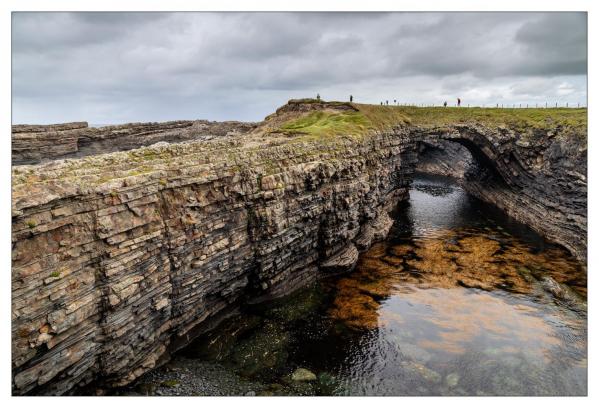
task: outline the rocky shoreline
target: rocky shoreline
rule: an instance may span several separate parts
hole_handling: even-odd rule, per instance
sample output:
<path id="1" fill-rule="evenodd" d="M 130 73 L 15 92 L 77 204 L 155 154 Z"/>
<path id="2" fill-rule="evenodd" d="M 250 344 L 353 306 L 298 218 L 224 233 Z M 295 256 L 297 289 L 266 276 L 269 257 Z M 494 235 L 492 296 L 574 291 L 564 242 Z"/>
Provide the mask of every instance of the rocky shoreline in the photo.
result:
<path id="1" fill-rule="evenodd" d="M 131 150 L 161 142 L 172 143 L 207 140 L 225 136 L 238 136 L 246 133 L 256 128 L 257 123 L 232 122 L 212 122 L 204 120 L 194 121 L 176 121 L 160 123 L 133 123 L 120 125 L 97 127 L 89 127 L 88 122 L 79 122 L 51 125 L 13 125 L 12 130 L 12 165 L 37 164 L 62 159 L 76 158 L 121 151 Z"/>

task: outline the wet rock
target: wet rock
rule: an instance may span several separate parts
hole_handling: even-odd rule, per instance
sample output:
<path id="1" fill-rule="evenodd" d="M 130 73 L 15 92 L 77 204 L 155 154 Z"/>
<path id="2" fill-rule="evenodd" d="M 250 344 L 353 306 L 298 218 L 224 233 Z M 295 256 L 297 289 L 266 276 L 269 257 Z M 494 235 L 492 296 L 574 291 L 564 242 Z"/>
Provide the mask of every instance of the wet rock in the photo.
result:
<path id="1" fill-rule="evenodd" d="M 329 373 L 325 372 L 320 372 L 317 377 L 318 382 L 317 389 L 317 393 L 320 395 L 338 395 L 340 391 L 340 384 L 338 380 L 334 376 Z"/>
<path id="2" fill-rule="evenodd" d="M 261 396 L 274 396 L 276 395 L 275 392 L 274 392 L 270 390 L 264 390 L 262 391 L 261 391 L 256 395 Z"/>
<path id="3" fill-rule="evenodd" d="M 355 245 L 350 244 L 334 255 L 321 264 L 320 268 L 327 273 L 333 274 L 349 272 L 353 270 L 358 260 L 359 252 Z"/>
<path id="4" fill-rule="evenodd" d="M 407 361 L 402 363 L 402 367 L 403 367 L 411 372 L 415 373 L 423 378 L 428 381 L 435 383 L 441 382 L 441 375 L 435 371 L 419 363 L 411 361 Z"/>
<path id="5" fill-rule="evenodd" d="M 163 387 L 173 388 L 177 388 L 181 385 L 180 384 L 179 380 L 171 379 L 173 380 L 167 380 L 161 383 L 160 385 Z"/>
<path id="6" fill-rule="evenodd" d="M 416 361 L 425 362 L 429 361 L 432 357 L 430 353 L 424 349 L 413 344 L 406 342 L 402 341 L 401 338 L 398 338 L 398 348 L 401 353 L 407 357 L 412 359 Z"/>
<path id="7" fill-rule="evenodd" d="M 156 385 L 153 383 L 143 383 L 143 382 L 136 385 L 135 390 L 142 395 L 145 395 L 150 396 L 155 394 L 156 392 Z"/>
<path id="8" fill-rule="evenodd" d="M 449 387 L 451 388 L 457 386 L 457 385 L 459 382 L 460 378 L 459 374 L 455 373 L 449 373 L 445 378 L 445 384 Z"/>
<path id="9" fill-rule="evenodd" d="M 297 368 L 292 374 L 291 379 L 294 381 L 302 382 L 309 381 L 316 381 L 317 379 L 316 375 L 307 369 L 303 368 Z"/>
<path id="10" fill-rule="evenodd" d="M 222 361 L 230 355 L 236 343 L 240 337 L 262 324 L 262 319 L 254 315 L 245 315 L 243 316 L 237 316 L 227 320 L 216 328 L 203 335 L 183 350 L 183 355 L 193 358 L 200 358 L 213 361 Z"/>
<path id="11" fill-rule="evenodd" d="M 536 280 L 531 270 L 525 267 L 518 267 L 517 270 L 520 275 L 528 282 L 533 284 Z"/>
<path id="12" fill-rule="evenodd" d="M 259 375 L 266 378 L 275 378 L 280 372 L 286 361 L 288 356 L 287 347 L 290 341 L 290 334 L 282 329 L 278 323 L 268 322 L 260 329 L 255 331 L 252 336 L 240 342 L 235 348 L 231 357 L 233 363 L 240 372 L 246 376 L 251 377 Z"/>
<path id="13" fill-rule="evenodd" d="M 264 307 L 256 307 L 257 310 L 262 310 L 263 315 L 270 319 L 274 319 L 280 321 L 284 324 L 290 322 L 309 319 L 313 314 L 317 312 L 320 305 L 325 295 L 319 285 L 313 285 L 305 289 L 299 291 L 290 296 L 283 298 L 278 301 L 267 303 Z"/>
<path id="14" fill-rule="evenodd" d="M 570 307 L 582 311 L 586 311 L 587 308 L 586 303 L 582 297 L 566 285 L 558 282 L 550 276 L 543 276 L 540 280 L 542 287 L 559 301 L 562 301 Z"/>
<path id="15" fill-rule="evenodd" d="M 284 392 L 285 395 L 308 396 L 312 396 L 316 394 L 315 390 L 313 386 L 314 382 L 310 381 L 296 381 L 292 382 Z"/>

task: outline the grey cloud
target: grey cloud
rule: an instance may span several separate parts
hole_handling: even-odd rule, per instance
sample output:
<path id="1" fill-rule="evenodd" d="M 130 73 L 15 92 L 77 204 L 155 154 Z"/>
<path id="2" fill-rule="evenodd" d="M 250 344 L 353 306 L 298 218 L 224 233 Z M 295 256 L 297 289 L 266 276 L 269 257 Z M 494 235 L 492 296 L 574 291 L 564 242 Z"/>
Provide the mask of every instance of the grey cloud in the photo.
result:
<path id="1" fill-rule="evenodd" d="M 552 13 L 544 15 L 540 18 L 523 26 L 517 33 L 515 37 L 516 42 L 522 44 L 529 61 L 529 72 L 544 74 L 558 73 L 565 74 L 586 74 L 587 70 L 587 17 L 585 13 Z"/>
<path id="2" fill-rule="evenodd" d="M 130 13 L 14 13 L 12 42 L 13 120 L 17 122 L 57 122 L 69 119 L 105 123 L 124 121 L 194 118 L 259 120 L 289 98 L 313 95 L 319 91 L 325 98 L 345 99 L 350 92 L 365 103 L 385 99 L 431 103 L 460 94 L 479 104 L 522 98 L 537 100 L 552 97 L 586 99 L 586 13 Z"/>
<path id="3" fill-rule="evenodd" d="M 469 73 L 479 77 L 489 77 L 523 75 L 565 75 L 586 73 L 586 25 L 581 26 L 581 20 L 587 21 L 584 13 L 556 13 L 552 14 L 524 13 L 465 13 L 463 14 L 447 14 L 433 23 L 428 24 L 419 32 L 415 26 L 399 29 L 397 47 L 404 48 L 409 44 L 414 44 L 403 53 L 404 59 L 397 65 L 397 69 L 415 73 L 427 73 L 433 75 L 450 75 L 462 73 Z"/>
<path id="4" fill-rule="evenodd" d="M 18 48 L 20 52 L 33 51 L 55 51 L 67 49 L 71 47 L 82 47 L 122 39 L 142 26 L 168 17 L 160 13 L 41 13 L 27 12 L 25 13 L 13 13 L 13 29 L 12 33 L 13 47 Z"/>

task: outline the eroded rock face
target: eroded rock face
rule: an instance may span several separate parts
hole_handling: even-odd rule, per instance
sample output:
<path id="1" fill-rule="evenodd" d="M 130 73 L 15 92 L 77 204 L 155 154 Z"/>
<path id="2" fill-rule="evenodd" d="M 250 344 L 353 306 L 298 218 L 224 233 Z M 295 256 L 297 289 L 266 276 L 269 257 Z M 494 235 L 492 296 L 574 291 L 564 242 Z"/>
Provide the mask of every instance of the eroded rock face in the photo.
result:
<path id="1" fill-rule="evenodd" d="M 59 159 L 83 157 L 93 155 L 134 149 L 160 142 L 166 142 L 170 143 L 199 140 L 209 140 L 217 137 L 229 135 L 241 135 L 254 129 L 257 124 L 231 121 L 227 122 L 213 122 L 202 120 L 196 121 L 177 121 L 158 123 L 138 123 L 90 128 L 87 122 L 79 122 L 51 125 L 13 125 L 12 130 L 12 165 L 34 164 Z"/>
<path id="2" fill-rule="evenodd" d="M 211 141 L 163 145 L 75 160 L 63 160 L 36 166 L 18 166 L 13 169 L 12 331 L 13 393 L 61 394 L 94 380 L 109 386 L 125 385 L 167 357 L 172 343 L 183 344 L 191 329 L 234 303 L 246 299 L 281 295 L 306 284 L 320 273 L 339 272 L 353 268 L 359 248 L 364 249 L 385 236 L 391 224 L 387 213 L 400 199 L 405 199 L 416 157 L 416 147 L 405 128 L 389 133 L 379 133 L 364 138 L 263 145 L 259 149 L 230 136 Z"/>
<path id="3" fill-rule="evenodd" d="M 531 227 L 548 239 L 564 246 L 582 262 L 586 262 L 587 238 L 587 154 L 586 135 L 576 134 L 560 127 L 547 131 L 535 129 L 524 135 L 507 128 L 493 129 L 475 125 L 457 125 L 449 128 L 435 129 L 419 129 L 415 132 L 425 145 L 421 149 L 421 163 L 417 166 L 420 171 L 457 178 L 468 192 L 499 207 L 509 215 Z"/>
<path id="4" fill-rule="evenodd" d="M 417 165 L 417 171 L 422 173 L 447 176 L 459 180 L 463 180 L 471 166 L 475 165 L 471 154 L 467 147 L 455 142 L 444 140 L 438 140 L 420 143 L 419 152 L 419 159 Z"/>

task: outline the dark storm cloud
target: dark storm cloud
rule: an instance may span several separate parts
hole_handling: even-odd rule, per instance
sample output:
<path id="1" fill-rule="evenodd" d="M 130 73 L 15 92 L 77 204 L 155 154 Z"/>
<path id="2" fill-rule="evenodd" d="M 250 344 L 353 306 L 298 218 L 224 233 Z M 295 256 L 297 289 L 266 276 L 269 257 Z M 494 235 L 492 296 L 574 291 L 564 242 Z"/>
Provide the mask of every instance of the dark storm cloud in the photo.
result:
<path id="1" fill-rule="evenodd" d="M 194 118 L 259 120 L 291 97 L 313 96 L 317 92 L 330 99 L 346 99 L 350 92 L 360 101 L 371 102 L 387 99 L 414 102 L 436 103 L 460 95 L 475 104 L 560 99 L 584 103 L 586 98 L 586 13 L 159 13 L 14 13 L 13 18 L 13 121 L 18 122 L 56 122 L 68 120 L 87 120 L 93 123 Z"/>

